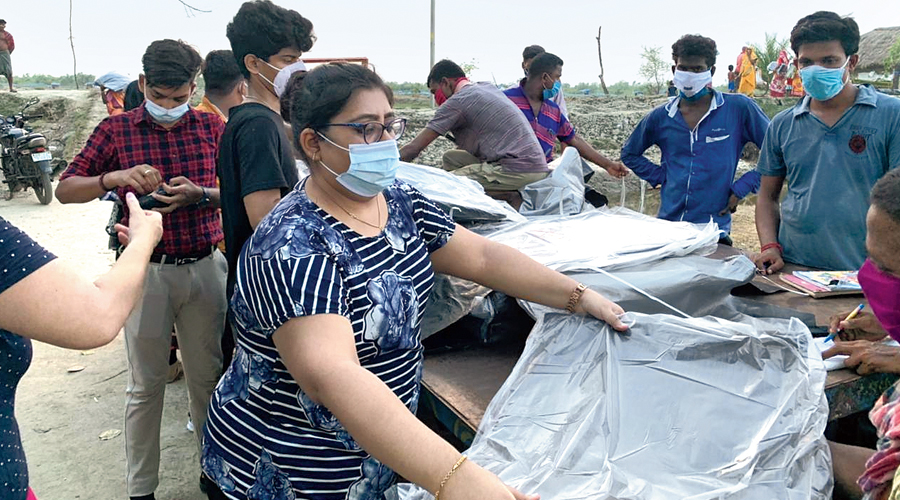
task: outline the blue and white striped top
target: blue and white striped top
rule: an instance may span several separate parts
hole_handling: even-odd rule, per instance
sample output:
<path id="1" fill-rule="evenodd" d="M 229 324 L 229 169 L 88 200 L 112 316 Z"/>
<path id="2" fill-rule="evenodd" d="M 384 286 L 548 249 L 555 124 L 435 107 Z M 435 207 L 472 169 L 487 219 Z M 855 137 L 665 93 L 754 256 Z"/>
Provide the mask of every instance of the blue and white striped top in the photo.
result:
<path id="1" fill-rule="evenodd" d="M 237 338 L 237 351 L 230 367 L 218 384 L 210 406 L 201 461 L 203 470 L 229 498 L 258 500 L 321 499 L 379 499 L 394 480 L 394 473 L 365 452 L 325 407 L 314 404 L 291 377 L 271 340 L 275 330 L 292 318 L 317 314 L 339 314 L 351 321 L 360 364 L 382 380 L 413 413 L 417 409 L 422 368 L 422 348 L 418 328 L 434 281 L 429 253 L 442 248 L 456 229 L 452 219 L 415 189 L 398 181 L 384 191 L 389 213 L 385 229 L 375 237 L 363 237 L 312 203 L 303 190 L 304 182 L 287 195 L 260 224 L 240 255 L 236 288 L 231 303 L 231 315 Z"/>

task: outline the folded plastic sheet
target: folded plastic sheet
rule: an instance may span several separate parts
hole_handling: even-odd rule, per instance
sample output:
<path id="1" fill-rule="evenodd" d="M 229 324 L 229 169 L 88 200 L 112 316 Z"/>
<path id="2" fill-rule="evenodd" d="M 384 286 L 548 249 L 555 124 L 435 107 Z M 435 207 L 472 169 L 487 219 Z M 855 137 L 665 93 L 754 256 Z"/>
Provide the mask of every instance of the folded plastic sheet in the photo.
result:
<path id="1" fill-rule="evenodd" d="M 714 251 L 718 237 L 718 227 L 713 223 L 703 226 L 688 223 L 670 222 L 639 214 L 624 208 L 609 209 L 603 208 L 575 216 L 556 216 L 532 218 L 520 223 L 478 227 L 478 232 L 488 238 L 514 247 L 540 262 L 559 271 L 608 269 L 657 261 L 670 257 L 694 253 L 705 254 Z M 433 292 L 421 324 L 422 338 L 426 338 L 470 313 L 492 290 L 463 280 L 437 275 Z"/>
<path id="2" fill-rule="evenodd" d="M 519 222 L 526 221 L 525 217 L 517 212 L 507 203 L 496 200 L 486 195 L 482 186 L 473 180 L 433 167 L 405 162 L 401 162 L 396 178 L 416 188 L 450 214 L 455 222 L 466 225 L 470 223 L 486 223 L 508 221 Z M 301 160 L 296 161 L 300 178 L 309 175 L 308 166 Z"/>
<path id="3" fill-rule="evenodd" d="M 623 208 L 610 208 L 604 207 L 578 215 L 568 216 L 536 217 L 517 224 L 506 224 L 494 232 L 482 233 L 489 238 L 517 249 L 545 265 L 559 271 L 606 268 L 650 262 L 667 257 L 686 255 L 693 253 L 708 254 L 715 250 L 718 239 L 718 226 L 713 222 L 703 225 L 681 222 L 672 222 L 648 216 Z"/>
<path id="4" fill-rule="evenodd" d="M 517 212 L 507 203 L 496 200 L 486 195 L 482 186 L 473 180 L 433 167 L 402 162 L 396 178 L 415 187 L 451 215 L 454 221 L 462 224 L 473 222 L 523 221 L 526 219 Z"/>
<path id="5" fill-rule="evenodd" d="M 551 215 L 568 215 L 580 213 L 584 205 L 584 193 L 585 189 L 581 159 L 576 149 L 571 147 L 565 149 L 562 156 L 551 166 L 552 170 L 549 176 L 541 180 L 530 184 L 519 190 L 523 201 L 518 212 L 526 216 Z"/>
<path id="6" fill-rule="evenodd" d="M 785 319 L 796 318 L 808 326 L 816 325 L 815 315 L 730 295 L 731 290 L 751 281 L 756 273 L 756 266 L 746 256 L 734 256 L 723 260 L 694 255 L 688 255 L 618 268 L 610 272 L 611 277 L 596 271 L 567 272 L 572 278 L 587 285 L 627 310 L 648 314 L 677 314 L 669 306 L 692 317 L 711 316 L 731 321 L 742 321 L 746 316 Z M 534 318 L 546 313 L 557 311 L 551 308 L 524 301 L 518 303 Z"/>
<path id="7" fill-rule="evenodd" d="M 823 434 L 829 412 L 824 394 L 825 368 L 808 330 L 797 320 L 745 320 L 739 323 L 713 318 L 682 319 L 671 316 L 628 313 L 625 320 L 633 324 L 627 334 L 615 333 L 601 321 L 568 314 L 546 314 L 540 318 L 515 369 L 489 405 L 468 456 L 519 490 L 554 499 L 792 499 L 828 499 L 832 488 L 830 455 Z M 411 485 L 401 485 L 399 497 L 406 500 L 430 499 L 430 493 Z"/>

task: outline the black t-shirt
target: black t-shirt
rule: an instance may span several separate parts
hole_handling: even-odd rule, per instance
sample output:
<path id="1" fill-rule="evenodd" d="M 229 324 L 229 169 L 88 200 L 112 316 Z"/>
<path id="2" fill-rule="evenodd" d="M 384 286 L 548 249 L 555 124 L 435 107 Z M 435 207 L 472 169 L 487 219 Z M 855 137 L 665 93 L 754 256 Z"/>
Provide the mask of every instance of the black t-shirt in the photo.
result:
<path id="1" fill-rule="evenodd" d="M 125 88 L 124 109 L 126 112 L 141 106 L 144 100 L 144 95 L 140 90 L 138 80 L 134 80 Z"/>
<path id="2" fill-rule="evenodd" d="M 282 117 L 264 105 L 255 103 L 245 103 L 231 109 L 224 133 L 221 139 L 217 167 L 220 184 L 221 202 L 228 268 L 228 287 L 229 299 L 233 288 L 238 257 L 244 244 L 253 232 L 244 203 L 244 197 L 255 192 L 280 188 L 283 197 L 300 181 L 290 141 L 286 135 Z"/>

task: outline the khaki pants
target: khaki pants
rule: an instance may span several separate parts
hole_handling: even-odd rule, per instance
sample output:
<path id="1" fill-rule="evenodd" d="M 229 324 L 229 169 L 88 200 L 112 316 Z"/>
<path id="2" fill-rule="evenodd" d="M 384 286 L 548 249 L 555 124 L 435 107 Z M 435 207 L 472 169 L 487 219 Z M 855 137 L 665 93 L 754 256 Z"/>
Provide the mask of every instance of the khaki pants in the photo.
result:
<path id="1" fill-rule="evenodd" d="M 483 186 L 486 191 L 514 191 L 520 189 L 529 184 L 546 178 L 549 172 L 541 173 L 521 173 L 504 171 L 500 164 L 484 162 L 464 150 L 449 150 L 443 156 L 443 170 L 474 180 Z"/>
<path id="2" fill-rule="evenodd" d="M 128 366 L 128 382 L 126 392 L 125 433 L 128 496 L 150 495 L 159 484 L 160 432 L 172 329 L 175 325 L 182 358 L 190 405 L 190 410 L 199 449 L 211 395 L 222 373 L 221 339 L 227 308 L 225 288 L 227 268 L 225 257 L 217 249 L 212 255 L 194 263 L 179 266 L 151 263 L 143 289 L 143 297 L 125 324 L 125 337 Z"/>

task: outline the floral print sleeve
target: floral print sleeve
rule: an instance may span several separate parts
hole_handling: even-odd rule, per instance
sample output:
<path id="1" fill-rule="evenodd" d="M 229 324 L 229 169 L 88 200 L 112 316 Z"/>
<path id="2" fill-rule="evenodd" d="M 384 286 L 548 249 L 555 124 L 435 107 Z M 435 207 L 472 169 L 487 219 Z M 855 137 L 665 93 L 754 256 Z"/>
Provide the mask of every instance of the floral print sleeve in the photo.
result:
<path id="1" fill-rule="evenodd" d="M 292 318 L 320 314 L 338 314 L 347 317 L 349 313 L 342 275 L 359 271 L 362 267 L 358 255 L 349 248 L 346 241 L 339 233 L 316 217 L 310 216 L 304 203 L 281 203 L 260 224 L 250 241 L 245 246 L 239 260 L 237 286 L 240 292 L 235 294 L 232 304 L 235 320 L 244 322 L 244 326 L 257 327 L 271 336 L 279 327 Z"/>
<path id="2" fill-rule="evenodd" d="M 408 194 L 412 203 L 412 212 L 419 235 L 425 243 L 429 253 L 433 253 L 441 248 L 449 241 L 456 229 L 456 224 L 449 215 L 415 188 L 408 185 L 397 184 Z"/>

